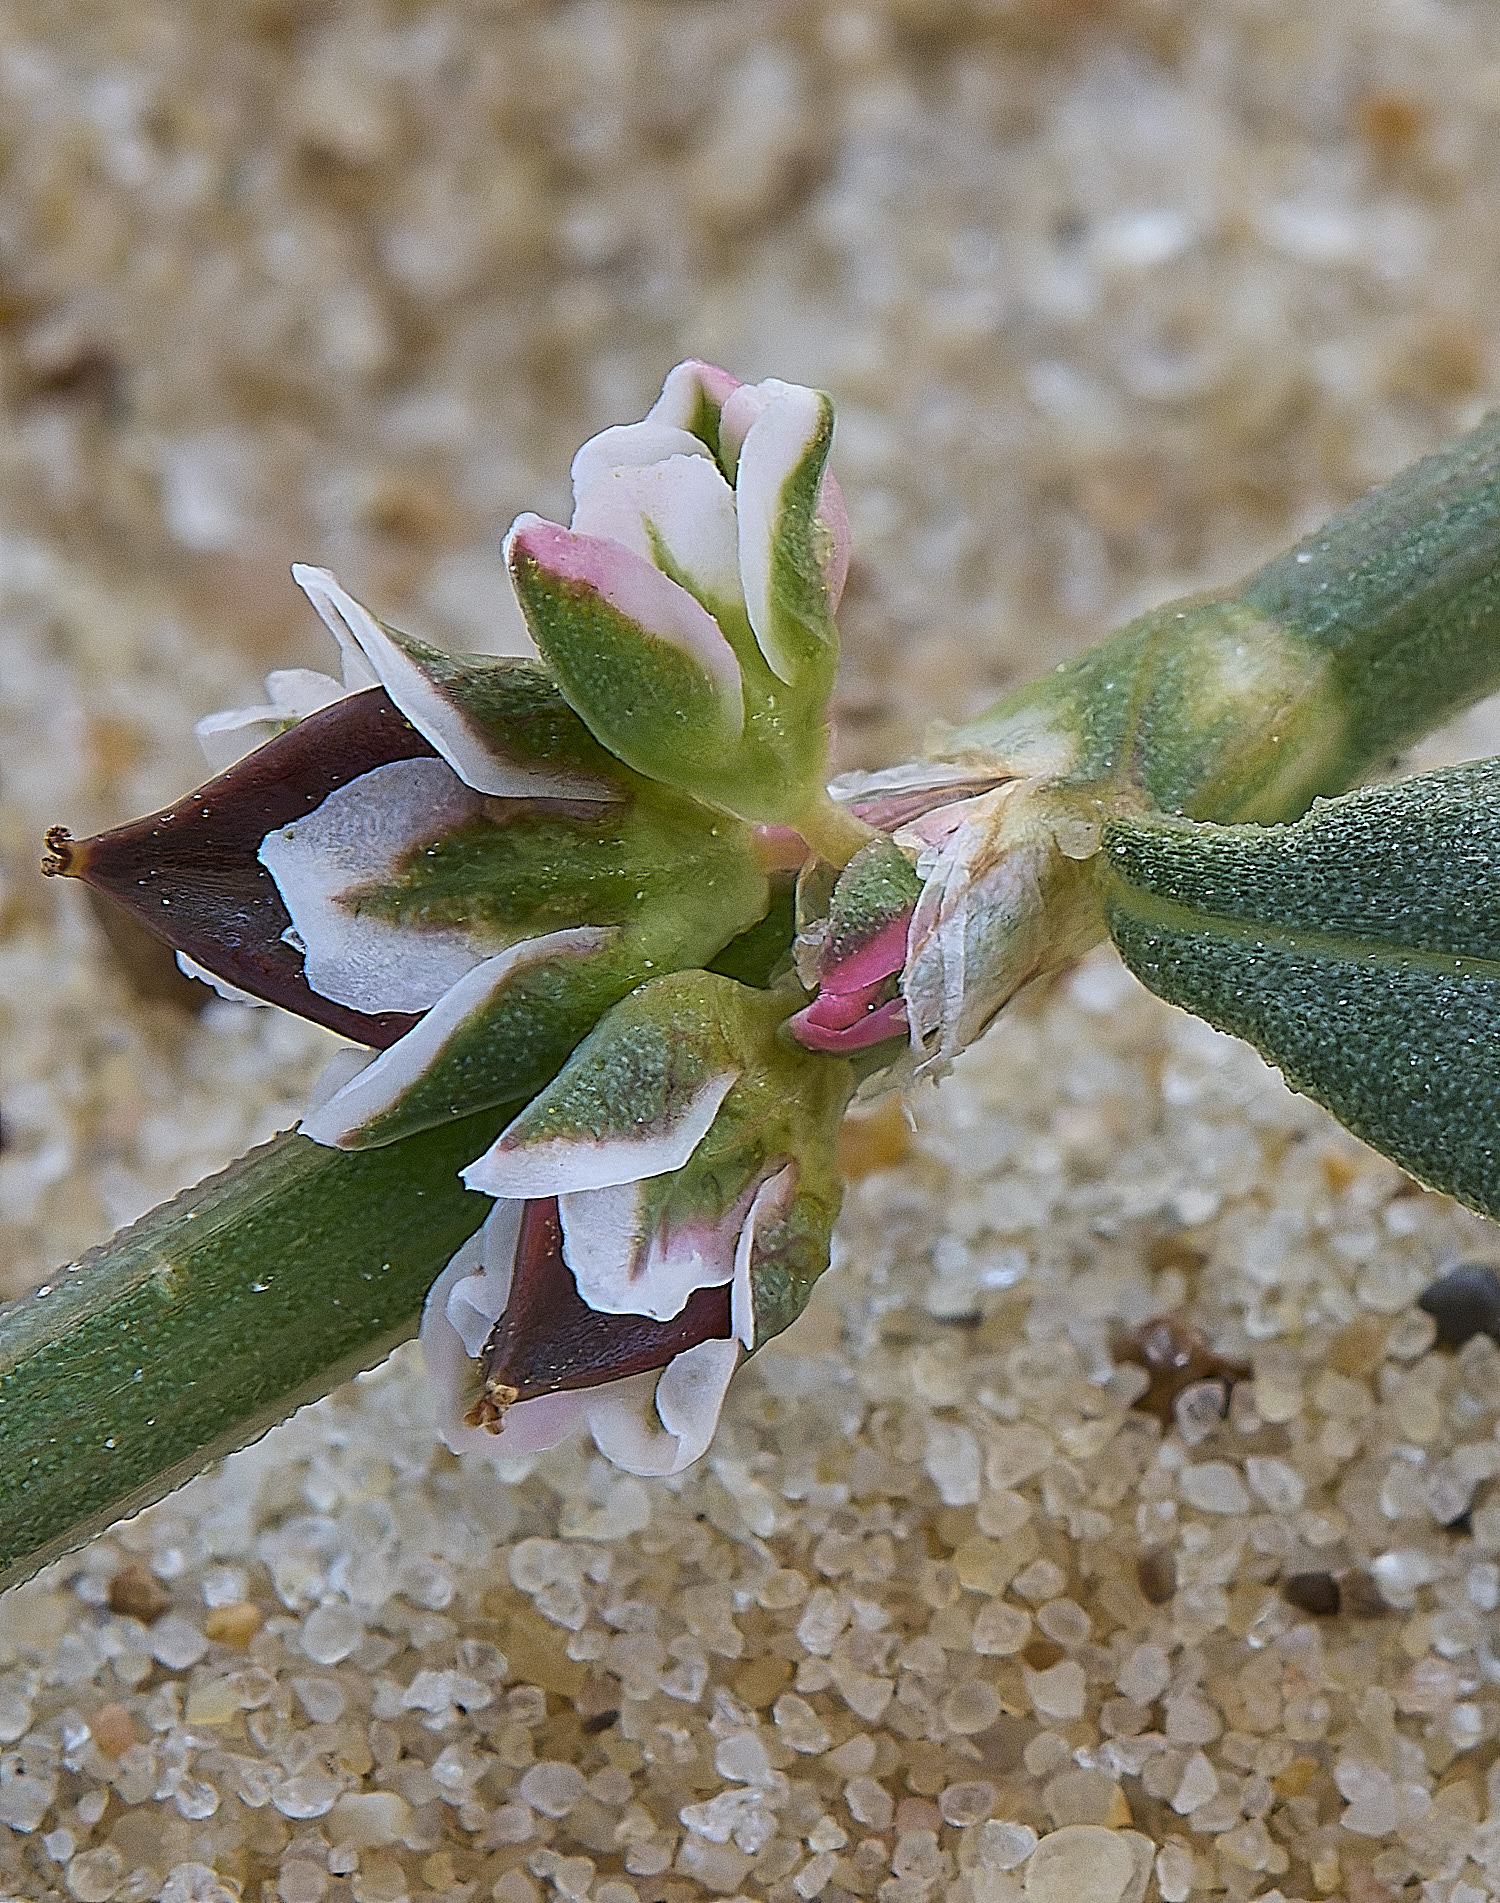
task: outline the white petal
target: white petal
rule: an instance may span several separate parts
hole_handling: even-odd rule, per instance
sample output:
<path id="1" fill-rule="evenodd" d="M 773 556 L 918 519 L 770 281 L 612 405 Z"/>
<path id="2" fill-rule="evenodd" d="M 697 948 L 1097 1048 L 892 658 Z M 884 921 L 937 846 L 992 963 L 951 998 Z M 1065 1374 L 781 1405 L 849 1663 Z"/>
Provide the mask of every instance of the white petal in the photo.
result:
<path id="1" fill-rule="evenodd" d="M 694 358 L 674 366 L 665 379 L 660 397 L 648 413 L 646 422 L 666 424 L 688 431 L 698 416 L 704 400 L 720 411 L 735 391 L 741 387 L 739 380 L 720 368 Z"/>
<path id="2" fill-rule="evenodd" d="M 735 1242 L 750 1203 L 749 1191 L 714 1224 L 682 1224 L 665 1238 L 645 1234 L 645 1198 L 640 1185 L 635 1183 L 558 1197 L 564 1240 L 563 1254 L 582 1300 L 597 1313 L 643 1315 L 662 1322 L 675 1318 L 698 1289 L 724 1285 L 734 1274 Z"/>
<path id="3" fill-rule="evenodd" d="M 572 519 L 574 532 L 616 540 L 657 567 L 664 552 L 672 572 L 697 598 L 711 606 L 738 605 L 741 597 L 735 496 L 714 463 L 705 456 L 676 455 L 645 467 L 604 471 L 582 489 Z"/>
<path id="4" fill-rule="evenodd" d="M 322 1108 L 371 1063 L 373 1054 L 366 1046 L 348 1045 L 334 1053 L 315 1082 L 309 1094 L 304 1120 Z"/>
<path id="5" fill-rule="evenodd" d="M 477 1358 L 508 1302 L 513 1279 L 514 1261 L 525 1205 L 506 1201 L 496 1204 L 478 1233 L 479 1252 L 476 1271 L 457 1281 L 449 1296 L 446 1313 L 471 1358 Z"/>
<path id="6" fill-rule="evenodd" d="M 348 688 L 327 675 L 316 670 L 297 668 L 272 671 L 266 678 L 265 685 L 271 705 L 286 714 L 298 719 L 305 718 L 349 696 Z"/>
<path id="7" fill-rule="evenodd" d="M 741 1354 L 738 1343 L 729 1339 L 701 1343 L 676 1357 L 658 1377 L 646 1374 L 589 1391 L 588 1424 L 598 1449 L 615 1465 L 643 1477 L 677 1474 L 701 1456 L 712 1440 L 725 1395 Z"/>
<path id="8" fill-rule="evenodd" d="M 779 651 L 772 621 L 770 589 L 776 540 L 780 530 L 784 488 L 822 426 L 822 400 L 815 391 L 785 385 L 758 415 L 743 442 L 736 478 L 740 575 L 748 617 L 767 663 L 782 681 L 790 680 L 794 670 L 790 659 Z"/>
<path id="9" fill-rule="evenodd" d="M 706 1134 L 739 1073 L 731 1069 L 708 1078 L 669 1122 L 637 1136 L 596 1139 L 580 1134 L 507 1145 L 507 1130 L 488 1151 L 461 1173 L 468 1187 L 493 1195 L 538 1198 L 604 1188 L 681 1169 Z"/>
<path id="10" fill-rule="evenodd" d="M 616 470 L 642 467 L 676 456 L 688 456 L 712 460 L 709 450 L 688 429 L 649 419 L 638 423 L 608 428 L 587 441 L 575 455 L 571 469 L 574 497 L 577 502 L 592 483 Z"/>
<path id="11" fill-rule="evenodd" d="M 553 959 L 588 956 L 615 937 L 612 928 L 577 927 L 525 940 L 469 969 L 407 1033 L 378 1056 L 321 1106 L 313 1106 L 298 1127 L 302 1134 L 320 1143 L 336 1147 L 377 1117 L 391 1109 L 436 1061 L 451 1037 L 464 1021 L 487 1008 L 517 973 Z"/>
<path id="12" fill-rule="evenodd" d="M 194 733 L 206 761 L 215 774 L 221 773 L 285 729 L 285 716 L 275 706 L 263 705 L 219 712 L 203 717 L 194 724 Z"/>
<path id="13" fill-rule="evenodd" d="M 405 653 L 362 605 L 346 592 L 328 570 L 295 563 L 291 572 L 344 651 L 346 680 L 350 672 L 350 652 L 362 654 L 392 701 L 467 784 L 480 792 L 503 797 L 617 797 L 617 789 L 563 775 L 551 776 L 518 767 L 497 756 L 482 729 Z"/>
<path id="14" fill-rule="evenodd" d="M 676 1357 L 664 1370 L 656 1394 L 656 1410 L 666 1430 L 679 1438 L 678 1457 L 672 1471 L 679 1471 L 700 1457 L 712 1441 L 727 1390 L 740 1358 L 739 1344 L 732 1339 L 706 1341 Z"/>
<path id="15" fill-rule="evenodd" d="M 786 384 L 777 379 L 768 379 L 758 384 L 743 384 L 733 391 L 723 406 L 720 418 L 720 453 L 725 467 L 734 472 L 744 442 L 750 430 L 772 401 L 784 391 L 801 387 Z"/>
<path id="16" fill-rule="evenodd" d="M 219 773 L 293 723 L 347 697 L 350 688 L 319 672 L 306 669 L 275 670 L 266 677 L 267 704 L 212 714 L 196 722 L 194 732 L 211 767 Z"/>
<path id="17" fill-rule="evenodd" d="M 439 1431 L 444 1441 L 453 1446 L 453 1436 L 474 1433 L 463 1426 L 463 1415 L 472 1403 L 477 1385 L 473 1359 L 467 1344 L 473 1333 L 467 1324 L 462 1332 L 455 1326 L 452 1311 L 456 1303 L 466 1317 L 485 1308 L 483 1285 L 485 1278 L 483 1250 L 485 1228 L 498 1216 L 495 1210 L 480 1229 L 462 1245 L 429 1290 L 423 1309 L 420 1338 L 424 1361 L 432 1384 Z M 493 1316 L 478 1341 L 481 1349 Z M 503 1309 L 505 1297 L 502 1293 L 494 1315 Z"/>
<path id="18" fill-rule="evenodd" d="M 478 797 L 440 760 L 427 757 L 391 762 L 335 790 L 312 814 L 266 836 L 258 856 L 273 876 L 306 952 L 306 981 L 321 996 L 365 1012 L 426 1010 L 494 949 L 492 942 L 460 929 L 415 930 L 338 905 L 339 894 L 392 876 L 401 857 L 413 846 L 464 823 L 482 810 Z"/>
<path id="19" fill-rule="evenodd" d="M 613 1300 L 617 1291 L 629 1288 L 632 1273 L 644 1249 L 644 1194 L 638 1181 L 581 1192 L 561 1194 L 557 1200 L 563 1239 L 563 1259 L 571 1271 L 581 1299 L 598 1313 L 650 1313 Z"/>
<path id="20" fill-rule="evenodd" d="M 184 975 L 211 987 L 223 999 L 230 1002 L 266 1008 L 266 1002 L 236 987 L 200 965 L 179 949 L 175 955 L 177 965 Z"/>

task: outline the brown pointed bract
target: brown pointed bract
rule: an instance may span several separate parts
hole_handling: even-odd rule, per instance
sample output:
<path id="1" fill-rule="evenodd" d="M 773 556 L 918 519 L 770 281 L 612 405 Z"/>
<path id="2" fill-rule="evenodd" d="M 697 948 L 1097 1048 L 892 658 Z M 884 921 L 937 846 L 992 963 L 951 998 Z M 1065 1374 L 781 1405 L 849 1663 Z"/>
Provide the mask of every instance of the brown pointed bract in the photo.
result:
<path id="1" fill-rule="evenodd" d="M 667 1365 L 677 1355 L 707 1340 L 728 1338 L 731 1329 L 729 1285 L 697 1289 L 677 1316 L 663 1323 L 644 1316 L 599 1313 L 585 1305 L 563 1258 L 561 1224 L 556 1197 L 528 1202 L 522 1217 L 509 1299 L 482 1352 L 487 1394 L 503 1401 L 486 1412 L 481 1399 L 481 1419 L 497 1422 L 507 1406 L 547 1393 L 595 1387 Z"/>
<path id="2" fill-rule="evenodd" d="M 394 760 L 435 756 L 435 751 L 379 687 L 353 694 L 304 719 L 170 808 L 115 830 L 76 842 L 59 826 L 48 831 L 44 873 L 77 877 L 129 910 L 159 936 L 229 984 L 363 1044 L 386 1048 L 418 1022 L 418 1013 L 366 1014 L 323 998 L 306 983 L 302 954 L 284 939 L 291 920 L 274 880 L 257 856 L 265 835 L 311 813 L 336 789 Z"/>

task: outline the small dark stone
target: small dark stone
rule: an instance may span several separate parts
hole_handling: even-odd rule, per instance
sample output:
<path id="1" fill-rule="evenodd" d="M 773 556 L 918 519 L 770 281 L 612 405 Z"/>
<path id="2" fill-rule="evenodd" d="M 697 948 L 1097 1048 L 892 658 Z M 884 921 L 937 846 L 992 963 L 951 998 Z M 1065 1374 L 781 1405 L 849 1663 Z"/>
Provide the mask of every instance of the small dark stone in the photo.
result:
<path id="1" fill-rule="evenodd" d="M 1250 1373 L 1247 1366 L 1218 1355 L 1197 1332 L 1175 1316 L 1153 1318 L 1130 1331 L 1115 1343 L 1115 1359 L 1144 1367 L 1151 1377 L 1148 1389 L 1133 1405 L 1136 1409 L 1155 1415 L 1166 1427 L 1171 1425 L 1176 1398 L 1185 1388 L 1208 1379 L 1221 1379 L 1227 1388 Z"/>
<path id="2" fill-rule="evenodd" d="M 1437 1326 L 1437 1342 L 1443 1347 L 1456 1350 L 1480 1333 L 1500 1342 L 1500 1277 L 1491 1265 L 1477 1262 L 1460 1264 L 1430 1285 L 1418 1299 L 1418 1306 L 1432 1316 Z"/>
<path id="3" fill-rule="evenodd" d="M 1344 1575 L 1341 1583 L 1343 1607 L 1347 1615 L 1358 1618 L 1384 1618 L 1390 1610 L 1373 1577 L 1363 1569 L 1355 1569 Z"/>
<path id="4" fill-rule="evenodd" d="M 1054 1640 L 1039 1634 L 1032 1637 L 1022 1650 L 1021 1657 L 1030 1668 L 1037 1671 L 1043 1671 L 1058 1663 L 1065 1655 L 1063 1647 Z"/>
<path id="5" fill-rule="evenodd" d="M 1341 1608 L 1342 1596 L 1338 1581 L 1328 1572 L 1315 1571 L 1293 1574 L 1282 1581 L 1283 1597 L 1296 1608 L 1314 1616 L 1329 1617 L 1338 1614 Z"/>
<path id="6" fill-rule="evenodd" d="M 609 1729 L 617 1721 L 619 1714 L 617 1710 L 605 1710 L 581 1719 L 580 1728 L 584 1735 L 597 1735 Z"/>
<path id="7" fill-rule="evenodd" d="M 149 1626 L 166 1611 L 171 1603 L 170 1594 L 148 1569 L 132 1565 L 124 1568 L 110 1578 L 107 1590 L 107 1602 L 111 1610 L 118 1615 L 136 1619 Z"/>
<path id="8" fill-rule="evenodd" d="M 1170 1547 L 1161 1546 L 1148 1550 L 1139 1556 L 1136 1566 L 1137 1583 L 1142 1595 L 1151 1605 L 1163 1605 L 1174 1597 L 1177 1587 L 1177 1574 L 1174 1554 Z"/>

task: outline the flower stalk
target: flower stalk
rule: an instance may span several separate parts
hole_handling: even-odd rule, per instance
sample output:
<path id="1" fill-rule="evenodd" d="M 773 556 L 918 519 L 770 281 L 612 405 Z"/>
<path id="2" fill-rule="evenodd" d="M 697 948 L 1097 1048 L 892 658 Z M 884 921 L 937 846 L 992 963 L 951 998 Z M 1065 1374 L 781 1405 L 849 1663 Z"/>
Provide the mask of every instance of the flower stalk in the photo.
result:
<path id="1" fill-rule="evenodd" d="M 942 1068 L 1025 983 L 1114 930 L 1123 943 L 1158 917 L 1110 856 L 1156 834 L 1211 871 L 1250 829 L 1292 821 L 1500 682 L 1500 420 L 1395 480 L 1229 592 L 1166 605 L 902 765 L 825 787 L 835 608 L 848 555 L 826 397 L 687 364 L 643 423 L 605 432 L 579 453 L 569 526 L 521 517 L 508 542 L 510 570 L 544 665 L 452 659 L 381 626 L 320 570 L 298 575 L 344 650 L 344 679 L 276 677 L 262 706 L 206 723 L 223 774 L 170 812 L 90 843 L 52 836 L 53 862 L 131 901 L 207 977 L 324 1021 L 358 1043 L 301 1126 L 166 1205 L 0 1316 L 0 1579 L 9 1583 L 382 1355 L 420 1321 L 449 1443 L 507 1452 L 550 1445 L 585 1421 L 606 1453 L 638 1472 L 672 1472 L 704 1449 L 734 1366 L 797 1316 L 822 1269 L 838 1198 L 832 1142 L 856 1078 Z M 1149 983 L 1162 957 L 1126 950 Z"/>

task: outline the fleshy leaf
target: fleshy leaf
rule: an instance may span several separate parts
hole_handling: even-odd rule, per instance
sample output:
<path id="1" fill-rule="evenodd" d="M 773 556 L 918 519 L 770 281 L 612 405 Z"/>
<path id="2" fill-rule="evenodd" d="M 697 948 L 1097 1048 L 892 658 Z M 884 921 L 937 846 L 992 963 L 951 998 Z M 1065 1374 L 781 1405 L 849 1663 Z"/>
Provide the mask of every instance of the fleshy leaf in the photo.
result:
<path id="1" fill-rule="evenodd" d="M 1318 1100 L 1351 1131 L 1420 1180 L 1491 1216 L 1500 1215 L 1500 909 L 1494 901 L 1500 854 L 1500 762 L 1492 759 L 1362 790 L 1315 806 L 1305 819 L 1285 827 L 1217 827 L 1170 820 L 1112 821 L 1104 831 L 1110 933 L 1129 968 L 1156 993 L 1255 1045 L 1295 1089 Z"/>
<path id="2" fill-rule="evenodd" d="M 270 873 L 256 858 L 264 835 L 312 813 L 336 790 L 384 765 L 400 760 L 435 759 L 434 750 L 379 688 L 354 693 L 302 721 L 168 809 L 91 839 L 74 842 L 54 828 L 46 870 L 78 877 L 130 910 L 161 937 L 225 982 L 369 1046 L 391 1045 L 417 1021 L 409 1011 L 366 1013 L 320 996 L 308 985 L 301 952 L 285 939 L 292 919 Z"/>

